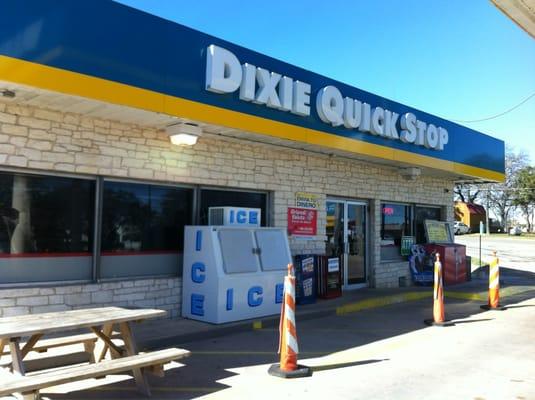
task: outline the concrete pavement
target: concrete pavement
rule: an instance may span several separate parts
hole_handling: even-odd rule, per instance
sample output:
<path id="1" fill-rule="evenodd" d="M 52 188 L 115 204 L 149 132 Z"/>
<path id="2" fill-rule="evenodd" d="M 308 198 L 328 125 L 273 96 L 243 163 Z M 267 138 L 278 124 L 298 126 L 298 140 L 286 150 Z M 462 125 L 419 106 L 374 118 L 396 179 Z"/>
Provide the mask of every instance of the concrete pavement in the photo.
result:
<path id="1" fill-rule="evenodd" d="M 276 352 L 278 340 L 277 317 L 220 326 L 208 325 L 185 320 L 155 321 L 151 324 L 140 324 L 136 329 L 138 339 L 148 347 L 178 346 L 192 350 L 192 356 L 169 370 L 163 379 L 151 379 L 154 399 L 221 399 L 262 398 L 395 399 L 516 399 L 535 399 L 535 322 L 533 311 L 535 307 L 535 273 L 505 270 L 504 274 L 503 303 L 510 306 L 508 311 L 482 312 L 478 306 L 486 301 L 486 279 L 475 279 L 464 284 L 446 288 L 446 315 L 457 322 L 452 328 L 427 328 L 422 321 L 431 316 L 431 288 L 404 288 L 388 290 L 368 289 L 345 293 L 342 298 L 299 307 L 297 311 L 297 323 L 300 351 L 300 362 L 314 368 L 313 377 L 290 381 L 267 375 L 267 367 L 278 360 Z M 129 376 L 121 376 L 108 383 L 108 378 L 88 385 L 86 390 L 64 389 L 64 394 L 56 388 L 46 395 L 51 399 L 142 399 Z"/>
<path id="2" fill-rule="evenodd" d="M 194 340 L 207 339 L 269 327 L 277 327 L 279 322 L 279 316 L 275 315 L 252 320 L 216 325 L 185 319 L 147 321 L 142 324 L 135 326 L 136 337 L 142 348 L 151 349 L 164 347 L 177 343 L 187 343 Z M 368 288 L 354 291 L 345 291 L 342 297 L 326 300 L 318 299 L 316 303 L 297 306 L 297 321 L 322 318 L 333 315 L 339 315 L 381 307 L 394 304 L 425 299 L 432 303 L 432 287 L 412 286 L 411 287 L 391 289 L 372 289 Z M 445 287 L 445 298 L 471 300 L 486 303 L 488 288 L 488 278 L 487 271 L 483 270 L 473 276 L 471 281 L 456 285 Z M 535 289 L 535 273 L 503 268 L 501 280 L 501 293 L 502 297 L 530 291 Z"/>
<path id="3" fill-rule="evenodd" d="M 359 312 L 300 321 L 297 325 L 300 350 L 300 363 L 310 366 L 314 372 L 312 377 L 295 380 L 285 380 L 267 375 L 269 364 L 277 361 L 276 351 L 278 338 L 277 327 L 257 329 L 209 339 L 192 341 L 182 345 L 192 351 L 192 356 L 169 371 L 163 379 L 151 379 L 154 399 L 317 399 L 435 399 L 520 400 L 535 399 L 535 343 L 533 336 L 535 321 L 532 317 L 535 306 L 535 291 L 508 297 L 509 310 L 484 312 L 479 309 L 480 302 L 455 299 L 446 300 L 446 315 L 457 323 L 451 328 L 426 327 L 422 321 L 430 315 L 431 307 L 427 299 L 395 304 Z M 99 381 L 96 388 L 63 394 L 49 394 L 49 399 L 143 399 L 136 391 L 131 379 L 106 385 Z"/>

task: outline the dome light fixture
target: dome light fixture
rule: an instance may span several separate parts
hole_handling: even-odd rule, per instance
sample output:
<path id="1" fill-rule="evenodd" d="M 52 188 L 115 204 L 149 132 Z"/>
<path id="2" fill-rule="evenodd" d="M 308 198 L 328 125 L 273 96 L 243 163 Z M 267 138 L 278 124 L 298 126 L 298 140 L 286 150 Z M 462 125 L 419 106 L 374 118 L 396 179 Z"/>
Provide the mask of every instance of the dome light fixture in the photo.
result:
<path id="1" fill-rule="evenodd" d="M 190 123 L 185 123 L 181 122 L 179 123 L 170 125 L 166 127 L 166 132 L 170 138 L 171 143 L 175 145 L 184 146 L 192 146 L 196 144 L 198 139 L 202 134 L 202 129 L 198 125 Z"/>

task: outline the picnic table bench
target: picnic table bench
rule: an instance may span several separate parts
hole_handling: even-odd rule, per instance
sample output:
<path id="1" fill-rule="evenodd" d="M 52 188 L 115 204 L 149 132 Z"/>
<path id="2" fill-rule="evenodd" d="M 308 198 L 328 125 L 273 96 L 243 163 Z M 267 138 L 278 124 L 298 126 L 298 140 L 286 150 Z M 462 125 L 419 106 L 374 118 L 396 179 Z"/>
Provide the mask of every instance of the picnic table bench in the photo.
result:
<path id="1" fill-rule="evenodd" d="M 91 362 L 94 362 L 94 353 L 95 345 L 99 338 L 93 333 L 84 333 L 80 334 L 76 334 L 67 336 L 61 336 L 48 339 L 39 339 L 28 352 L 31 351 L 39 353 L 45 353 L 50 349 L 78 344 L 82 344 L 85 352 Z M 0 347 L 0 357 L 6 355 L 10 354 L 9 346 L 4 346 L 3 351 Z M 113 332 L 109 335 L 111 339 L 120 338 L 120 332 Z M 19 342 L 22 349 L 26 348 L 27 342 Z"/>
<path id="2" fill-rule="evenodd" d="M 153 372 L 159 375 L 163 375 L 163 364 L 189 355 L 189 351 L 177 348 L 172 348 L 139 354 L 131 329 L 131 322 L 164 316 L 166 312 L 162 310 L 144 309 L 126 309 L 118 307 L 97 308 L 0 318 L 0 354 L 10 354 L 12 377 L 0 383 L 0 396 L 16 393 L 22 393 L 24 399 L 39 399 L 39 389 L 84 379 L 100 377 L 120 372 L 131 371 L 139 391 L 150 396 L 150 389 L 146 377 L 146 372 Z M 90 364 L 70 366 L 56 370 L 39 371 L 32 375 L 27 375 L 24 364 L 24 358 L 32 351 L 45 351 L 49 348 L 71 345 L 82 343 L 86 352 L 90 353 Z M 41 339 L 46 335 L 76 330 L 89 329 L 89 333 L 49 339 Z M 124 341 L 124 348 L 114 344 L 113 338 Z M 109 350 L 112 359 L 104 359 Z M 117 325 L 118 331 L 112 329 Z M 29 338 L 24 342 L 20 339 Z"/>

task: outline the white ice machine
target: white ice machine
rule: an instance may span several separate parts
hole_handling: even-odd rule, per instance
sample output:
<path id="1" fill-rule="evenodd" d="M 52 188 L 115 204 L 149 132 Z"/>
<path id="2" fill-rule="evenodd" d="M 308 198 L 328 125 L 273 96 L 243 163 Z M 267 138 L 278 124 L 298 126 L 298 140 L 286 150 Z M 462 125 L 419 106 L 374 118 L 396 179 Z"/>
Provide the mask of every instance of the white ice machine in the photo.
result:
<path id="1" fill-rule="evenodd" d="M 278 228 L 215 226 L 186 226 L 183 271 L 183 290 L 182 313 L 184 317 L 217 324 L 253 318 L 280 313 L 283 296 L 283 281 L 287 271 L 287 264 L 292 262 L 286 230 Z"/>

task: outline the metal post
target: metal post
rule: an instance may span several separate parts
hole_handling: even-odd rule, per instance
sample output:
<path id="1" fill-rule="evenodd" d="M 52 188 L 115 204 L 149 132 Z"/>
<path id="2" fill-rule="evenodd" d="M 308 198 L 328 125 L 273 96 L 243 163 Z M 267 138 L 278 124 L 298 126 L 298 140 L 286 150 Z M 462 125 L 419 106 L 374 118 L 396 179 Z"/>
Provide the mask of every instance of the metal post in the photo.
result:
<path id="1" fill-rule="evenodd" d="M 489 193 L 487 190 L 486 199 L 486 234 L 488 235 L 490 234 L 489 217 Z"/>
<path id="2" fill-rule="evenodd" d="M 482 268 L 481 253 L 481 232 L 480 230 L 479 239 L 479 274 L 480 278 L 482 275 L 482 271 L 481 266 Z"/>

